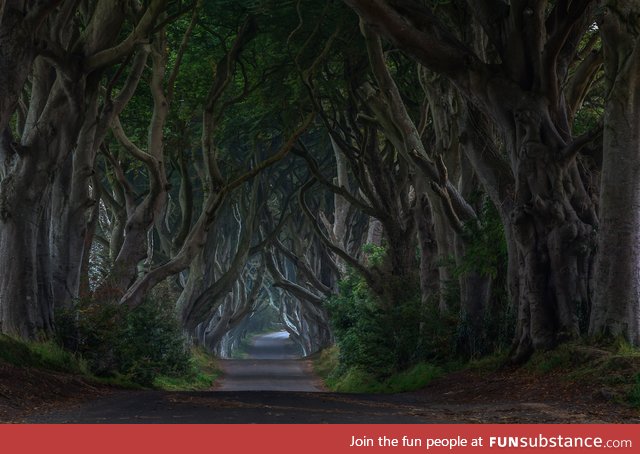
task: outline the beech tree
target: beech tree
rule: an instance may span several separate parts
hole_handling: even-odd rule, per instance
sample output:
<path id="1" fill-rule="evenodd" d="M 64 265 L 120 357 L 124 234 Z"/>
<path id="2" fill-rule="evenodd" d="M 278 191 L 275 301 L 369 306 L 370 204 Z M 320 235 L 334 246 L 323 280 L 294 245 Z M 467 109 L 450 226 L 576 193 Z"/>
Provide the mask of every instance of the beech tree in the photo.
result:
<path id="1" fill-rule="evenodd" d="M 365 21 L 426 67 L 448 78 L 474 106 L 490 118 L 499 129 L 515 184 L 506 230 L 511 238 L 509 256 L 518 264 L 510 288 L 511 298 L 518 302 L 519 309 L 515 358 L 526 358 L 533 349 L 548 349 L 558 341 L 578 334 L 577 305 L 589 305 L 589 285 L 595 250 L 594 234 L 597 223 L 597 213 L 578 160 L 581 149 L 596 137 L 600 131 L 591 131 L 577 138 L 572 135 L 572 106 L 580 103 L 564 90 L 570 77 L 570 69 L 580 50 L 581 39 L 589 30 L 594 20 L 596 1 L 470 2 L 455 4 L 474 14 L 496 59 L 487 60 L 455 35 L 427 3 L 414 1 L 345 0 Z M 499 181 L 495 168 L 484 170 L 494 173 L 492 180 Z"/>
<path id="2" fill-rule="evenodd" d="M 53 303 L 50 297 L 51 274 L 59 274 L 49 260 L 60 245 L 55 237 L 51 241 L 49 235 L 62 233 L 55 224 L 64 208 L 56 205 L 70 202 L 57 200 L 47 206 L 60 193 L 53 190 L 55 178 L 74 153 L 85 153 L 87 144 L 97 141 L 100 127 L 83 126 L 85 119 L 89 122 L 96 117 L 101 77 L 105 69 L 127 56 L 148 36 L 168 2 L 159 0 L 138 9 L 133 7 L 134 22 L 127 21 L 128 2 L 95 1 L 82 4 L 75 2 L 33 2 L 30 10 L 23 10 L 30 19 L 2 37 L 22 38 L 24 48 L 18 50 L 16 42 L 7 42 L 8 59 L 4 63 L 19 65 L 11 69 L 10 84 L 2 87 L 9 93 L 3 100 L 3 169 L 0 187 L 0 203 L 3 215 L 0 221 L 0 248 L 3 252 L 0 266 L 5 271 L 0 279 L 0 320 L 2 332 L 27 338 L 52 331 Z M 9 2 L 3 11 L 2 26 L 10 26 L 22 14 L 14 2 Z M 16 129 L 7 129 L 7 122 L 20 95 L 26 88 L 27 94 L 20 107 Z M 90 166 L 82 165 L 78 172 L 86 174 L 91 172 Z M 29 37 L 24 35 L 11 37 L 11 33 L 34 33 Z M 41 49 L 37 50 L 33 45 L 34 38 L 39 40 Z M 83 237 L 83 232 L 69 231 L 70 235 Z M 86 200 L 77 208 L 86 210 Z M 59 296 L 60 292 L 54 288 L 52 294 Z M 27 73 L 32 77 L 28 85 L 26 77 Z M 77 260 L 71 262 L 79 269 Z"/>
<path id="3" fill-rule="evenodd" d="M 640 222 L 638 176 L 638 165 L 640 142 L 640 8 L 637 1 L 607 1 L 603 20 L 599 25 L 603 41 L 607 91 L 606 108 L 604 116 L 604 142 L 600 207 L 600 225 L 598 235 L 598 254 L 595 272 L 595 293 L 591 316 L 590 333 L 594 335 L 603 333 L 615 336 L 623 336 L 634 345 L 640 345 L 640 284 L 638 280 L 638 270 L 640 265 L 639 236 Z"/>

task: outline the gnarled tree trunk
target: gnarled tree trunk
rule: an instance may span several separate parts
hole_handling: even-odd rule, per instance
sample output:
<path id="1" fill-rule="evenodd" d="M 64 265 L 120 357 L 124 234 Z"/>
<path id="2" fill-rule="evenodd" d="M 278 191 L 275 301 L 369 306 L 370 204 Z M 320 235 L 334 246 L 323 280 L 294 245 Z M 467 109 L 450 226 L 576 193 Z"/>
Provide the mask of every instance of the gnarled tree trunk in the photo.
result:
<path id="1" fill-rule="evenodd" d="M 635 346 L 640 345 L 640 5 L 634 0 L 610 0 L 608 4 L 608 11 L 601 29 L 605 53 L 605 67 L 609 88 L 604 121 L 604 154 L 602 174 L 600 208 L 600 223 L 596 269 L 596 286 L 590 323 L 590 335 L 604 334 L 622 336 Z"/>

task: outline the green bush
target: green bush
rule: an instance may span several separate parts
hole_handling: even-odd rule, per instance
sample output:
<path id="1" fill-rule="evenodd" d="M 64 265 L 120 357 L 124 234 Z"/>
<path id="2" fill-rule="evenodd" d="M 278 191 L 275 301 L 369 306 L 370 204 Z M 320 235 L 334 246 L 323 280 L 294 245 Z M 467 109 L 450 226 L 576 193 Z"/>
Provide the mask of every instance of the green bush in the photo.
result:
<path id="1" fill-rule="evenodd" d="M 174 314 L 172 303 L 155 301 L 149 299 L 133 310 L 114 304 L 98 304 L 90 299 L 77 301 L 71 309 L 57 314 L 58 339 L 66 348 L 78 353 L 86 360 L 91 371 L 98 376 L 111 376 L 120 375 L 135 382 L 146 386 L 152 384 L 155 378 L 161 375 L 175 377 L 188 373 L 190 369 L 190 354 L 186 346 L 186 342 Z"/>
<path id="2" fill-rule="evenodd" d="M 455 337 L 456 352 L 464 358 L 477 358 L 507 348 L 511 344 L 515 330 L 516 315 L 514 306 L 510 303 L 507 290 L 508 258 L 507 245 L 504 230 L 497 208 L 485 197 L 481 202 L 478 219 L 464 226 L 465 254 L 457 265 L 452 257 L 449 262 L 454 276 L 453 282 L 449 283 L 447 292 L 451 308 L 460 309 L 460 293 L 459 278 L 470 273 L 474 273 L 491 279 L 491 295 L 483 314 L 474 318 L 460 311 L 457 331 Z"/>
<path id="3" fill-rule="evenodd" d="M 156 388 L 172 391 L 199 390 L 206 390 L 211 388 L 221 372 L 217 365 L 215 358 L 201 347 L 192 347 L 191 351 L 190 370 L 186 373 L 179 376 L 174 376 L 160 375 L 155 378 L 153 384 Z"/>
<path id="4" fill-rule="evenodd" d="M 389 298 L 373 295 L 369 290 L 363 278 L 352 272 L 340 284 L 340 292 L 327 303 L 331 324 L 339 349 L 340 372 L 356 368 L 379 379 L 384 379 L 401 370 L 419 361 L 423 350 L 421 346 L 423 318 L 423 310 L 417 285 L 413 282 L 395 282 L 393 277 L 388 277 Z"/>

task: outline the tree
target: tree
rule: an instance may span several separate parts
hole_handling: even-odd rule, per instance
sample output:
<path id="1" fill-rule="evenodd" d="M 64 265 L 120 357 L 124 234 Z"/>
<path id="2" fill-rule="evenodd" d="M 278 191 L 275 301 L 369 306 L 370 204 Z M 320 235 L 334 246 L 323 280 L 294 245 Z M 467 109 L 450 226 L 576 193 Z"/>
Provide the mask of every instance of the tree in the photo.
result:
<path id="1" fill-rule="evenodd" d="M 590 324 L 590 335 L 605 334 L 624 337 L 635 346 L 640 345 L 640 283 L 638 276 L 640 269 L 640 179 L 639 155 L 640 147 L 640 6 L 634 1 L 621 0 L 607 2 L 605 15 L 600 27 L 604 48 L 604 55 L 607 84 L 607 96 L 604 119 L 604 142 L 601 191 L 600 198 L 600 223 L 598 235 L 598 251 L 595 274 L 596 284 Z"/>
<path id="2" fill-rule="evenodd" d="M 146 7 L 136 11 L 136 21 L 130 25 L 126 19 L 126 2 L 98 1 L 89 2 L 87 9 L 79 8 L 78 2 L 46 2 L 46 7 L 30 5 L 37 18 L 20 25 L 15 31 L 36 31 L 43 20 L 47 18 L 47 33 L 41 36 L 42 49 L 36 53 L 31 38 L 25 41 L 24 53 L 10 51 L 15 64 L 23 64 L 5 89 L 11 92 L 2 120 L 6 147 L 2 151 L 4 167 L 0 187 L 0 249 L 2 253 L 0 267 L 6 271 L 0 279 L 0 323 L 2 332 L 27 338 L 52 331 L 53 303 L 49 297 L 50 276 L 55 272 L 50 262 L 50 216 L 54 218 L 60 213 L 53 213 L 47 208 L 68 202 L 51 199 L 61 194 L 53 190 L 54 179 L 74 152 L 82 153 L 87 151 L 76 147 L 86 145 L 89 139 L 80 135 L 97 132 L 98 128 L 83 129 L 83 120 L 95 117 L 99 95 L 100 80 L 106 68 L 126 57 L 148 35 L 167 2 L 162 0 L 152 1 Z M 28 94 L 23 103 L 25 109 L 15 131 L 11 132 L 5 127 L 8 110 L 15 107 L 15 100 L 25 87 Z M 9 26 L 17 14 L 12 1 L 3 12 L 3 26 Z M 31 71 L 32 76 L 30 85 L 22 86 L 27 82 L 22 71 Z M 8 51 L 16 43 L 8 44 Z M 33 65 L 29 65 L 31 58 L 35 58 Z M 13 140 L 13 133 L 21 138 Z M 120 40 L 121 32 L 127 36 Z"/>
<path id="3" fill-rule="evenodd" d="M 567 2 L 530 1 L 514 2 L 472 1 L 456 4 L 477 17 L 495 59 L 486 60 L 463 41 L 459 40 L 434 9 L 421 1 L 345 0 L 365 21 L 426 67 L 448 78 L 473 105 L 492 120 L 500 132 L 515 185 L 509 205 L 509 221 L 505 226 L 510 247 L 509 258 L 518 265 L 509 288 L 519 307 L 514 358 L 525 359 L 533 350 L 549 348 L 559 341 L 578 334 L 577 305 L 589 305 L 589 282 L 594 253 L 594 230 L 597 224 L 596 211 L 576 156 L 599 132 L 593 131 L 577 138 L 572 135 L 570 109 L 577 102 L 564 91 L 572 62 L 576 59 L 582 38 L 593 22 L 596 3 L 590 0 Z M 497 168 L 488 168 L 493 181 L 498 182 Z"/>

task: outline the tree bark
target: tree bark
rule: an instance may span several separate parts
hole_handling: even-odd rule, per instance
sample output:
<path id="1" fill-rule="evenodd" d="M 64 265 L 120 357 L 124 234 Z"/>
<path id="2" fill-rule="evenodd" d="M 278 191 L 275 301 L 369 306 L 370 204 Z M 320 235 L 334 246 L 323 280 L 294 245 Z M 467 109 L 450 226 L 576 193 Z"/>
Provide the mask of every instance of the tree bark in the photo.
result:
<path id="1" fill-rule="evenodd" d="M 604 46 L 605 68 L 608 85 L 608 95 L 605 109 L 604 126 L 604 148 L 600 202 L 600 223 L 595 281 L 596 285 L 590 324 L 590 335 L 600 335 L 621 336 L 635 346 L 640 345 L 640 19 L 640 6 L 636 0 L 610 0 L 607 5 L 607 12 L 604 22 L 600 27 Z"/>
<path id="2" fill-rule="evenodd" d="M 473 105 L 494 121 L 500 131 L 515 184 L 514 206 L 509 214 L 510 219 L 505 228 L 516 246 L 519 315 L 513 359 L 524 360 L 533 350 L 548 348 L 578 332 L 576 306 L 590 304 L 588 288 L 594 244 L 593 237 L 598 218 L 576 163 L 576 156 L 585 143 L 572 137 L 568 121 L 569 117 L 562 90 L 582 35 L 593 21 L 595 2 L 558 2 L 549 9 L 546 2 L 511 2 L 498 9 L 485 8 L 482 24 L 501 60 L 497 65 L 488 64 L 467 45 L 456 38 L 434 11 L 420 2 L 389 0 L 344 0 L 364 21 L 389 38 L 401 49 L 428 68 L 447 77 Z"/>

